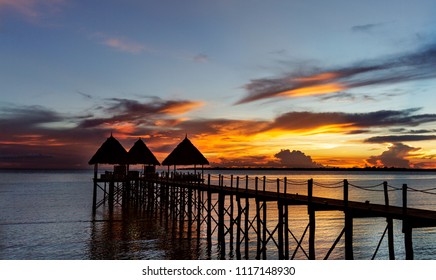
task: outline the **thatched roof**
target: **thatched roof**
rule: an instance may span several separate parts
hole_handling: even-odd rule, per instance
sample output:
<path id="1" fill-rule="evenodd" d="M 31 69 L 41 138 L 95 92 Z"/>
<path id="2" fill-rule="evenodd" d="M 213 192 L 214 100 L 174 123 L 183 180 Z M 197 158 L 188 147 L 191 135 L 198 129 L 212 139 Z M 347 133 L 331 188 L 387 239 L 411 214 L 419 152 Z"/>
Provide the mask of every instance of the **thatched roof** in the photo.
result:
<path id="1" fill-rule="evenodd" d="M 209 163 L 207 159 L 203 155 L 190 141 L 186 136 L 185 139 L 180 143 L 178 145 L 167 157 L 162 163 L 164 165 L 208 165 Z"/>
<path id="2" fill-rule="evenodd" d="M 129 151 L 128 154 L 128 160 L 129 164 L 141 164 L 156 165 L 160 165 L 159 161 L 156 158 L 146 145 L 141 139 L 138 139 Z"/>
<path id="3" fill-rule="evenodd" d="M 89 162 L 90 166 L 92 164 L 127 164 L 127 152 L 121 144 L 111 135 L 101 146 L 94 155 Z"/>

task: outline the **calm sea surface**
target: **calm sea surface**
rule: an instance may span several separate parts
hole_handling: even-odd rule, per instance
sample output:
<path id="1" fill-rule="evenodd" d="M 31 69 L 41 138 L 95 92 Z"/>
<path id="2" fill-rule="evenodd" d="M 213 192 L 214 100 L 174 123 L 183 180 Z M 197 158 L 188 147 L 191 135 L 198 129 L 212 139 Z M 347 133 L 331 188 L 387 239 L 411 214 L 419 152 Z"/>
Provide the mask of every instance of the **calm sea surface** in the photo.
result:
<path id="1" fill-rule="evenodd" d="M 95 220 L 92 215 L 92 170 L 87 171 L 0 171 L 0 259 L 26 260 L 45 259 L 177 259 L 219 259 L 219 246 L 213 245 L 211 251 L 207 251 L 205 231 L 200 238 L 187 238 L 158 217 L 142 212 L 129 212 L 116 209 L 112 218 L 107 217 L 107 209 L 99 208 Z M 276 178 L 280 178 L 280 188 L 283 188 L 283 177 L 288 178 L 287 193 L 307 194 L 306 180 L 314 178 L 314 196 L 342 198 L 341 184 L 344 178 L 350 182 L 350 200 L 384 204 L 384 200 L 381 183 L 387 181 L 390 189 L 389 196 L 391 204 L 401 206 L 402 201 L 401 186 L 406 183 L 412 189 L 408 194 L 410 207 L 436 210 L 436 191 L 431 189 L 436 187 L 436 172 L 330 172 L 308 171 L 236 171 L 209 171 L 216 182 L 218 174 L 224 174 L 224 184 L 230 184 L 230 174 L 243 177 L 249 174 L 249 186 L 254 187 L 254 178 L 266 176 L 266 189 L 277 190 Z M 354 258 L 359 259 L 371 259 L 386 227 L 385 219 L 381 218 L 354 219 Z M 317 212 L 316 254 L 318 259 L 323 258 L 339 235 L 344 225 L 342 212 L 337 211 Z M 431 228 L 413 229 L 413 242 L 415 259 L 425 259 L 436 260 L 436 228 Z M 303 206 L 289 206 L 290 228 L 297 239 L 301 237 L 308 223 L 307 208 Z M 397 259 L 405 259 L 401 221 L 394 221 L 395 241 L 395 253 Z M 274 203 L 268 203 L 268 223 L 272 230 L 277 220 L 276 207 Z M 330 259 L 344 259 L 343 240 L 341 240 L 331 254 Z M 388 259 L 387 238 L 384 238 L 375 259 Z M 256 237 L 250 236 L 250 259 L 255 259 Z M 276 249 L 268 249 L 268 259 L 277 259 Z M 305 259 L 304 253 L 298 249 L 295 259 Z M 226 259 L 235 259 L 234 252 L 227 252 Z M 301 245 L 307 249 L 307 236 Z M 245 177 L 240 183 L 245 185 Z M 291 243 L 291 248 L 295 247 L 295 243 Z"/>

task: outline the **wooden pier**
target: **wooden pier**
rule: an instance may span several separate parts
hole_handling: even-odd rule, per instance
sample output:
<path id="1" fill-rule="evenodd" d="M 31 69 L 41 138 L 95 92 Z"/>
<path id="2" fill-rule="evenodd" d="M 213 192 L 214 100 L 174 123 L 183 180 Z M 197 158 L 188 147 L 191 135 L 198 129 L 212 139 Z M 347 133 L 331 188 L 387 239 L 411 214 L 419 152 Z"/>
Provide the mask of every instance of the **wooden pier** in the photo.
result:
<path id="1" fill-rule="evenodd" d="M 413 228 L 436 227 L 436 211 L 408 208 L 407 192 L 416 190 L 405 185 L 400 188 L 390 187 L 386 181 L 378 185 L 384 197 L 384 204 L 376 204 L 349 200 L 349 189 L 355 187 L 346 180 L 341 181 L 339 185 L 324 185 L 316 183 L 311 179 L 297 184 L 303 184 L 307 191 L 305 195 L 288 192 L 289 187 L 296 183 L 285 178 L 274 181 L 275 189 L 267 188 L 267 182 L 272 183 L 267 177 L 255 178 L 217 175 L 204 178 L 199 174 L 156 173 L 141 175 L 137 172 L 130 172 L 120 175 L 109 173 L 98 175 L 96 170 L 94 179 L 93 214 L 101 205 L 106 205 L 109 212 L 114 211 L 114 207 L 131 207 L 154 214 L 162 220 L 171 221 L 175 227 L 189 238 L 206 238 L 208 250 L 215 246 L 219 248 L 220 259 L 225 259 L 228 252 L 234 252 L 237 259 L 267 259 L 267 250 L 276 250 L 278 259 L 294 259 L 298 251 L 308 259 L 328 259 L 338 243 L 344 238 L 345 259 L 354 259 L 353 248 L 353 220 L 361 218 L 381 217 L 386 219 L 386 227 L 374 253 L 372 259 L 376 256 L 383 239 L 387 236 L 388 242 L 389 259 L 395 259 L 393 220 L 401 221 L 406 259 L 414 259 L 412 236 Z M 316 213 L 322 211 L 340 211 L 344 213 L 344 227 L 325 256 L 317 256 L 315 247 L 316 233 Z M 289 221 L 291 217 L 290 207 L 296 205 L 307 206 L 308 223 L 300 237 L 296 236 Z M 314 196 L 314 186 L 329 188 L 340 188 L 343 195 L 342 199 L 325 198 Z M 402 191 L 402 206 L 391 206 L 389 202 L 389 191 Z M 276 208 L 277 218 L 272 226 L 268 216 L 267 206 Z M 254 242 L 249 237 L 255 236 L 256 256 L 249 256 Z M 431 194 L 435 194 L 433 189 L 427 191 Z"/>

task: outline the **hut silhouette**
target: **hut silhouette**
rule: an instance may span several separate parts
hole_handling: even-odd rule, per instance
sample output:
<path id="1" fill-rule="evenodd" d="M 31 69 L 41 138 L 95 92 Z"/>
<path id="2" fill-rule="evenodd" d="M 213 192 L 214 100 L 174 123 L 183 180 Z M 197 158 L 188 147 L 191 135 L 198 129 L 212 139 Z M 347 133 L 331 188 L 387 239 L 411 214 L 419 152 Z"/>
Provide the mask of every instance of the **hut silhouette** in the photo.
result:
<path id="1" fill-rule="evenodd" d="M 177 165 L 194 165 L 195 170 L 197 165 L 201 165 L 202 167 L 205 165 L 209 165 L 208 161 L 203 155 L 191 142 L 186 135 L 183 141 L 179 143 L 173 151 L 163 160 L 162 164 L 169 167 L 174 165 L 174 171 Z"/>
<path id="2" fill-rule="evenodd" d="M 126 166 L 129 160 L 127 151 L 124 148 L 119 141 L 114 138 L 112 134 L 105 142 L 104 142 L 93 156 L 88 163 L 91 165 L 94 164 L 94 178 L 97 178 L 98 168 L 98 164 L 103 164 L 118 165 L 114 167 L 114 173 L 121 176 L 126 174 Z"/>
<path id="3" fill-rule="evenodd" d="M 160 165 L 160 163 L 142 140 L 143 139 L 138 139 L 130 149 L 128 153 L 128 163 L 132 165 L 139 164 L 140 164 L 144 165 L 144 174 L 148 174 L 156 172 L 155 171 L 155 167 L 156 165 Z"/>

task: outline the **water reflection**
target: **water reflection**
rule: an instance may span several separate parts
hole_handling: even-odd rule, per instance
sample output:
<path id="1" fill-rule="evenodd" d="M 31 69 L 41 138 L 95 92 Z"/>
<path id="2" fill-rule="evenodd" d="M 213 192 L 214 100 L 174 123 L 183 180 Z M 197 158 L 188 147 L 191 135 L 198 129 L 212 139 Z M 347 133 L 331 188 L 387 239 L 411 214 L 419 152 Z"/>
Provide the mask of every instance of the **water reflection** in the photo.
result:
<path id="1" fill-rule="evenodd" d="M 205 250 L 201 240 L 194 238 L 186 238 L 186 232 L 180 232 L 169 219 L 163 217 L 159 218 L 156 214 L 143 211 L 138 211 L 134 209 L 116 209 L 112 215 L 106 214 L 100 219 L 93 221 L 89 245 L 89 259 L 103 259 L 107 260 L 116 259 L 176 259 L 181 260 L 204 259 Z"/>

